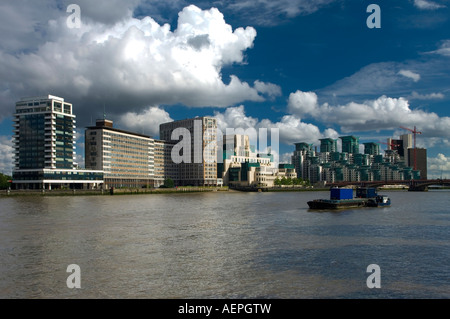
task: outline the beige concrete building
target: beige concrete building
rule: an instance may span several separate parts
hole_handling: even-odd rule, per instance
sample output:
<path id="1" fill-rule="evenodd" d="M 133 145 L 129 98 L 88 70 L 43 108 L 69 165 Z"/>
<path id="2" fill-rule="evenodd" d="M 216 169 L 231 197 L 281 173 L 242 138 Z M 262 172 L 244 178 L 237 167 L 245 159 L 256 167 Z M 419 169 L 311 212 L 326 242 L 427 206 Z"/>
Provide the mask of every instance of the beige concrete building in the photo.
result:
<path id="1" fill-rule="evenodd" d="M 218 164 L 219 177 L 222 177 L 224 185 L 232 187 L 273 187 L 276 179 L 285 177 L 288 178 L 296 178 L 297 174 L 293 165 L 276 167 L 273 162 L 273 156 L 270 154 L 258 154 L 254 146 L 250 145 L 249 136 L 236 134 L 237 135 L 225 135 L 222 142 L 223 156 L 223 163 Z"/>
<path id="2" fill-rule="evenodd" d="M 165 181 L 170 178 L 177 184 L 179 178 L 178 167 L 172 162 L 171 155 L 172 150 L 175 143 L 170 142 L 161 140 L 155 140 L 154 143 L 154 187 L 159 187 L 164 184 Z"/>
<path id="3" fill-rule="evenodd" d="M 130 132 L 114 128 L 112 120 L 96 120 L 96 126 L 88 127 L 85 133 L 85 167 L 91 169 L 104 171 L 104 178 L 105 188 L 142 187 L 153 187 L 154 173 L 154 139 L 149 136 Z"/>

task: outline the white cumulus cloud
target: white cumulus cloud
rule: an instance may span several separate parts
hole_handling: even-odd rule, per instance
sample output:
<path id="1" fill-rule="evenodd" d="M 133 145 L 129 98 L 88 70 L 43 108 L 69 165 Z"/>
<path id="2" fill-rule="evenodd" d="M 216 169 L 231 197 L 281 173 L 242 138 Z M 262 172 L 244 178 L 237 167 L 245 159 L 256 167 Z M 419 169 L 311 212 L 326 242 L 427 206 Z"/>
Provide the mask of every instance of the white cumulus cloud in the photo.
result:
<path id="1" fill-rule="evenodd" d="M 172 32 L 170 24 L 159 25 L 151 16 L 140 19 L 131 17 L 130 11 L 137 1 L 127 3 L 117 0 L 117 7 L 109 15 L 83 2 L 81 28 L 69 29 L 66 24 L 67 14 L 55 9 L 48 13 L 49 21 L 40 23 L 44 30 L 39 39 L 30 40 L 30 47 L 24 48 L 25 43 L 15 46 L 22 51 L 11 52 L 0 49 L 0 84 L 8 98 L 51 93 L 62 96 L 76 105 L 78 116 L 92 113 L 93 108 L 106 104 L 110 113 L 119 115 L 129 111 L 139 113 L 149 105 L 169 105 L 179 104 L 195 107 L 227 107 L 246 101 L 263 101 L 267 98 L 280 95 L 282 90 L 276 85 L 256 80 L 253 85 L 242 81 L 235 75 L 222 79 L 222 68 L 234 64 L 245 64 L 245 51 L 252 48 L 257 34 L 253 27 L 239 27 L 234 29 L 226 22 L 222 13 L 217 9 L 202 10 L 194 5 L 186 6 L 179 14 L 176 28 Z M 33 27 L 25 24 L 22 34 Z M 1 109 L 2 114 L 12 113 Z M 7 38 L 11 43 L 17 40 Z M 45 10 L 40 11 L 45 17 Z"/>
<path id="2" fill-rule="evenodd" d="M 435 157 L 428 157 L 427 161 L 429 178 L 446 178 L 446 179 L 450 178 L 450 157 L 447 156 L 441 153 L 440 153 Z"/>
<path id="3" fill-rule="evenodd" d="M 128 112 L 120 116 L 119 120 L 120 126 L 130 130 L 131 131 L 143 134 L 154 136 L 159 136 L 159 125 L 163 123 L 174 121 L 167 112 L 159 107 L 151 106 L 146 109 L 140 113 L 132 112 Z"/>
<path id="4" fill-rule="evenodd" d="M 318 127 L 309 123 L 302 122 L 300 118 L 294 115 L 289 114 L 282 117 L 279 121 L 275 121 L 268 119 L 260 119 L 249 116 L 246 114 L 244 106 L 227 108 L 223 113 L 216 111 L 214 116 L 218 122 L 218 127 L 225 135 L 227 127 L 235 129 L 241 128 L 245 130 L 253 128 L 257 131 L 260 129 L 267 129 L 269 133 L 271 129 L 279 129 L 280 144 L 291 144 L 299 142 L 318 143 L 320 138 L 337 136 L 337 132 L 332 129 L 328 129 L 322 133 Z"/>
<path id="5" fill-rule="evenodd" d="M 318 98 L 316 93 L 312 92 L 303 92 L 299 90 L 297 92 L 291 93 L 289 97 L 288 107 L 288 111 L 299 116 L 303 116 L 305 114 L 314 114 L 318 109 Z"/>
<path id="6" fill-rule="evenodd" d="M 294 98 L 290 99 L 290 111 L 299 117 L 308 115 L 321 122 L 327 124 L 339 125 L 344 132 L 355 131 L 365 131 L 389 129 L 395 129 L 401 126 L 416 126 L 422 130 L 427 137 L 447 137 L 450 129 L 450 117 L 440 117 L 435 113 L 411 109 L 408 100 L 404 98 L 394 98 L 382 96 L 374 100 L 368 100 L 362 103 L 350 102 L 346 104 L 333 106 L 327 103 L 320 105 L 316 103 L 305 103 L 310 100 L 305 98 L 313 96 L 311 92 L 308 93 L 297 91 L 294 96 L 304 98 Z"/>

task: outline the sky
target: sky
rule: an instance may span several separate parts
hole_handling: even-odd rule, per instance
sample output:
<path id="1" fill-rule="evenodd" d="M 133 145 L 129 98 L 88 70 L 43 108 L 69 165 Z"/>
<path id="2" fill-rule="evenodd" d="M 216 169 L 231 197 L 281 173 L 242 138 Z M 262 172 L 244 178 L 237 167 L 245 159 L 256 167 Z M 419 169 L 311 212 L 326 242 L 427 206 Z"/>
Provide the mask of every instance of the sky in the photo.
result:
<path id="1" fill-rule="evenodd" d="M 12 169 L 12 116 L 16 102 L 24 97 L 56 95 L 73 104 L 77 120 L 77 153 L 79 164 L 84 164 L 84 129 L 105 114 L 117 128 L 159 137 L 159 124 L 199 116 L 215 116 L 223 133 L 228 128 L 279 128 L 279 156 L 281 162 L 289 162 L 296 142 L 305 142 L 319 145 L 319 139 L 351 135 L 360 137 L 360 142 L 382 142 L 410 132 L 400 127 L 416 128 L 423 134 L 417 135 L 417 146 L 428 149 L 428 176 L 432 178 L 450 177 L 450 0 L 220 0 L 216 1 L 154 0 L 25 0 L 7 1 L 0 2 L 0 158 L 0 172 L 10 174 Z M 67 8 L 74 3 L 80 8 L 79 20 L 73 10 Z M 378 5 L 379 11 L 368 10 L 372 4 Z"/>

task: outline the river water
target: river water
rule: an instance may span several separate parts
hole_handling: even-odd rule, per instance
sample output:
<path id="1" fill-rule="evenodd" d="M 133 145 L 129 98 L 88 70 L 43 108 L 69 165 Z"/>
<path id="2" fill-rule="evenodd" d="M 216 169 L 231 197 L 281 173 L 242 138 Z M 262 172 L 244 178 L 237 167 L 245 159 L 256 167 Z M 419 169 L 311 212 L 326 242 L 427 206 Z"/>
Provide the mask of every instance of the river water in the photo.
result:
<path id="1" fill-rule="evenodd" d="M 421 192 L 391 191 L 379 192 L 391 196 L 392 208 L 368 208 L 338 211 L 309 211 L 307 200 L 328 197 L 326 192 L 246 193 L 228 192 L 177 194 L 103 196 L 31 197 L 0 197 L 0 298 L 143 298 L 147 299 L 206 298 L 450 298 L 450 191 Z M 69 289 L 66 282 L 70 274 L 66 268 L 73 263 L 80 267 L 81 289 Z M 378 265 L 381 288 L 369 289 L 366 280 L 371 274 L 366 268 L 372 264 Z"/>

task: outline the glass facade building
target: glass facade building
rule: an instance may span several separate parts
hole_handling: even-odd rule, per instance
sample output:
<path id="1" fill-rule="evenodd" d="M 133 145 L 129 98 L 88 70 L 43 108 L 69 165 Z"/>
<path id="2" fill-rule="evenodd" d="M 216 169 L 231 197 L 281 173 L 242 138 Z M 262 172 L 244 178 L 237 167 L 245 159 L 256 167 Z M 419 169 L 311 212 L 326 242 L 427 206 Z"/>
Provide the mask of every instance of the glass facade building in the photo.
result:
<path id="1" fill-rule="evenodd" d="M 77 170 L 77 174 L 71 174 L 79 166 L 75 161 L 76 154 L 75 149 L 75 134 L 76 122 L 71 103 L 67 103 L 63 98 L 51 95 L 39 97 L 24 98 L 16 103 L 16 110 L 13 120 L 14 165 L 13 174 L 13 183 L 20 184 L 18 188 L 45 188 L 45 183 L 49 189 L 52 183 L 57 183 L 59 188 L 62 184 L 86 183 L 95 184 L 102 182 L 101 172 L 92 172 Z M 48 175 L 52 175 L 52 179 L 46 179 Z M 74 178 L 62 178 L 69 175 Z"/>
<path id="2" fill-rule="evenodd" d="M 16 103 L 16 112 L 14 115 L 14 146 L 15 150 L 14 163 L 15 170 L 26 169 L 35 169 L 50 168 L 71 169 L 74 167 L 75 147 L 74 143 L 75 125 L 75 117 L 72 113 L 72 104 L 66 102 L 61 98 L 49 95 L 50 96 L 24 99 Z"/>

